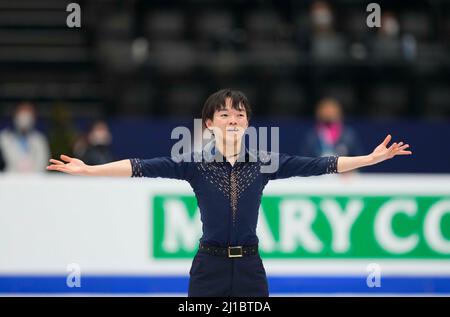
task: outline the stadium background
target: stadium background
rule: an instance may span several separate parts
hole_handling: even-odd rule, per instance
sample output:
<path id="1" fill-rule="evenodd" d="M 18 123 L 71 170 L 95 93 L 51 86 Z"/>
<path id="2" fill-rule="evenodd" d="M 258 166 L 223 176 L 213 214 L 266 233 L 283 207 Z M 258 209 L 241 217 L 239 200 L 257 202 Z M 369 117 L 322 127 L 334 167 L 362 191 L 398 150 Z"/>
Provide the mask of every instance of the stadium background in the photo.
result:
<path id="1" fill-rule="evenodd" d="M 324 38 L 311 27 L 312 1 L 108 1 L 80 1 L 82 27 L 71 29 L 66 26 L 66 5 L 71 1 L 1 1 L 0 8 L 0 129 L 9 127 L 14 106 L 24 100 L 34 102 L 39 114 L 37 128 L 48 136 L 53 156 L 71 150 L 71 134 L 83 133 L 96 118 L 105 118 L 113 135 L 112 149 L 117 159 L 169 155 L 173 143 L 169 133 L 178 125 L 192 127 L 192 117 L 199 117 L 202 103 L 209 94 L 223 86 L 245 91 L 253 105 L 255 126 L 280 126 L 280 151 L 297 155 L 302 145 L 302 138 L 314 124 L 314 105 L 324 96 L 334 97 L 343 104 L 346 122 L 363 140 L 364 151 L 368 153 L 389 133 L 410 143 L 414 154 L 362 169 L 362 173 L 352 178 L 299 179 L 275 184 L 265 192 L 282 201 L 290 195 L 310 201 L 320 210 L 320 203 L 313 199 L 332 197 L 343 206 L 353 196 L 363 197 L 365 208 L 377 214 L 381 204 L 367 202 L 374 196 L 388 199 L 410 199 L 418 205 L 417 215 L 398 215 L 396 229 L 403 238 L 424 228 L 426 215 L 435 203 L 446 203 L 450 195 L 450 150 L 448 146 L 450 105 L 450 1 L 379 1 L 382 13 L 392 12 L 399 23 L 399 33 L 389 38 L 381 37 L 379 28 L 369 29 L 366 24 L 368 1 L 339 0 L 331 3 L 334 33 Z M 171 260 L 153 224 L 156 219 L 165 225 L 170 219 L 159 219 L 155 213 L 159 198 L 175 197 L 174 204 L 189 206 L 189 189 L 182 183 L 157 180 L 81 180 L 61 175 L 7 175 L 0 175 L 0 290 L 1 294 L 62 293 L 170 295 L 184 293 L 192 252 L 191 242 L 182 243 Z M 449 251 L 427 249 L 425 235 L 420 233 L 420 245 L 409 252 L 363 251 L 308 253 L 301 245 L 294 251 L 276 255 L 267 252 L 265 259 L 273 294 L 450 294 Z M 380 288 L 367 288 L 365 268 L 371 263 L 381 263 L 383 283 Z M 80 289 L 66 286 L 67 266 L 71 263 L 79 263 L 84 281 Z M 450 215 L 442 215 L 440 230 L 444 239 L 450 240 Z M 316 231 L 326 246 L 330 228 L 324 225 Z M 193 241 L 197 231 L 189 229 L 184 239 Z M 366 237 L 355 233 L 350 240 L 352 244 Z"/>

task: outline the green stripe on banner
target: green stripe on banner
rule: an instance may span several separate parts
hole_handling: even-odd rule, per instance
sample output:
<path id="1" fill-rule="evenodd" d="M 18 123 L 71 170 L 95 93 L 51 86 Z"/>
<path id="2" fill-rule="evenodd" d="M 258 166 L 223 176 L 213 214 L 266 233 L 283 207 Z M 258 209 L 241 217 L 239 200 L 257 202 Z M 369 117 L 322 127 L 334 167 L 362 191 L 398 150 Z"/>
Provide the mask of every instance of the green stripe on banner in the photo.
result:
<path id="1" fill-rule="evenodd" d="M 262 199 L 258 227 L 261 255 L 267 259 L 367 259 L 371 258 L 404 260 L 419 259 L 446 260 L 450 259 L 450 196 L 377 195 L 323 195 L 319 196 L 297 195 L 265 195 Z M 192 258 L 196 251 L 201 233 L 201 226 L 197 202 L 193 195 L 158 195 L 152 198 L 152 226 L 151 230 L 152 248 L 150 255 L 155 258 Z"/>

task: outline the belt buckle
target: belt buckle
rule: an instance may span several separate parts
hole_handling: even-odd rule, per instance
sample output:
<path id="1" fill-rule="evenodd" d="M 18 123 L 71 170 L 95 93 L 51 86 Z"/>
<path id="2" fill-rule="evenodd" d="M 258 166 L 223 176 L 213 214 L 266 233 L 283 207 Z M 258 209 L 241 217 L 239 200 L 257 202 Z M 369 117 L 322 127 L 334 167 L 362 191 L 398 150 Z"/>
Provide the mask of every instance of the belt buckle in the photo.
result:
<path id="1" fill-rule="evenodd" d="M 228 257 L 232 258 L 241 257 L 243 256 L 242 246 L 236 246 L 234 247 L 228 247 Z M 239 254 L 232 254 L 231 250 L 238 250 L 240 251 Z"/>

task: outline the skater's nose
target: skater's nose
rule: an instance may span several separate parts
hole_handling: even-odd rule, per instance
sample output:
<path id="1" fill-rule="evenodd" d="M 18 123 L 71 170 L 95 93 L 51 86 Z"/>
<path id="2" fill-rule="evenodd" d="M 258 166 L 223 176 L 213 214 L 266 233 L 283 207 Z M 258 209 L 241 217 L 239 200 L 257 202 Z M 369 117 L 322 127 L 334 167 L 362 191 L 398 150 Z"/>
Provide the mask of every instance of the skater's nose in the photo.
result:
<path id="1" fill-rule="evenodd" d="M 229 117 L 228 125 L 234 126 L 237 125 L 237 118 L 235 114 L 231 114 Z"/>

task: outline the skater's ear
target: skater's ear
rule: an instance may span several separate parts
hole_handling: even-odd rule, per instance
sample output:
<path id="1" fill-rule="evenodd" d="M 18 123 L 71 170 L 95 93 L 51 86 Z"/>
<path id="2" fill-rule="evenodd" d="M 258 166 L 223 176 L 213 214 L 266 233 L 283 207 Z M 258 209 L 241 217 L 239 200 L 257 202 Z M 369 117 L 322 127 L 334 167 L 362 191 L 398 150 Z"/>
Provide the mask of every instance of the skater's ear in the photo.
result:
<path id="1" fill-rule="evenodd" d="M 206 129 L 207 128 L 211 130 L 214 126 L 213 121 L 211 119 L 207 119 L 205 122 Z"/>

